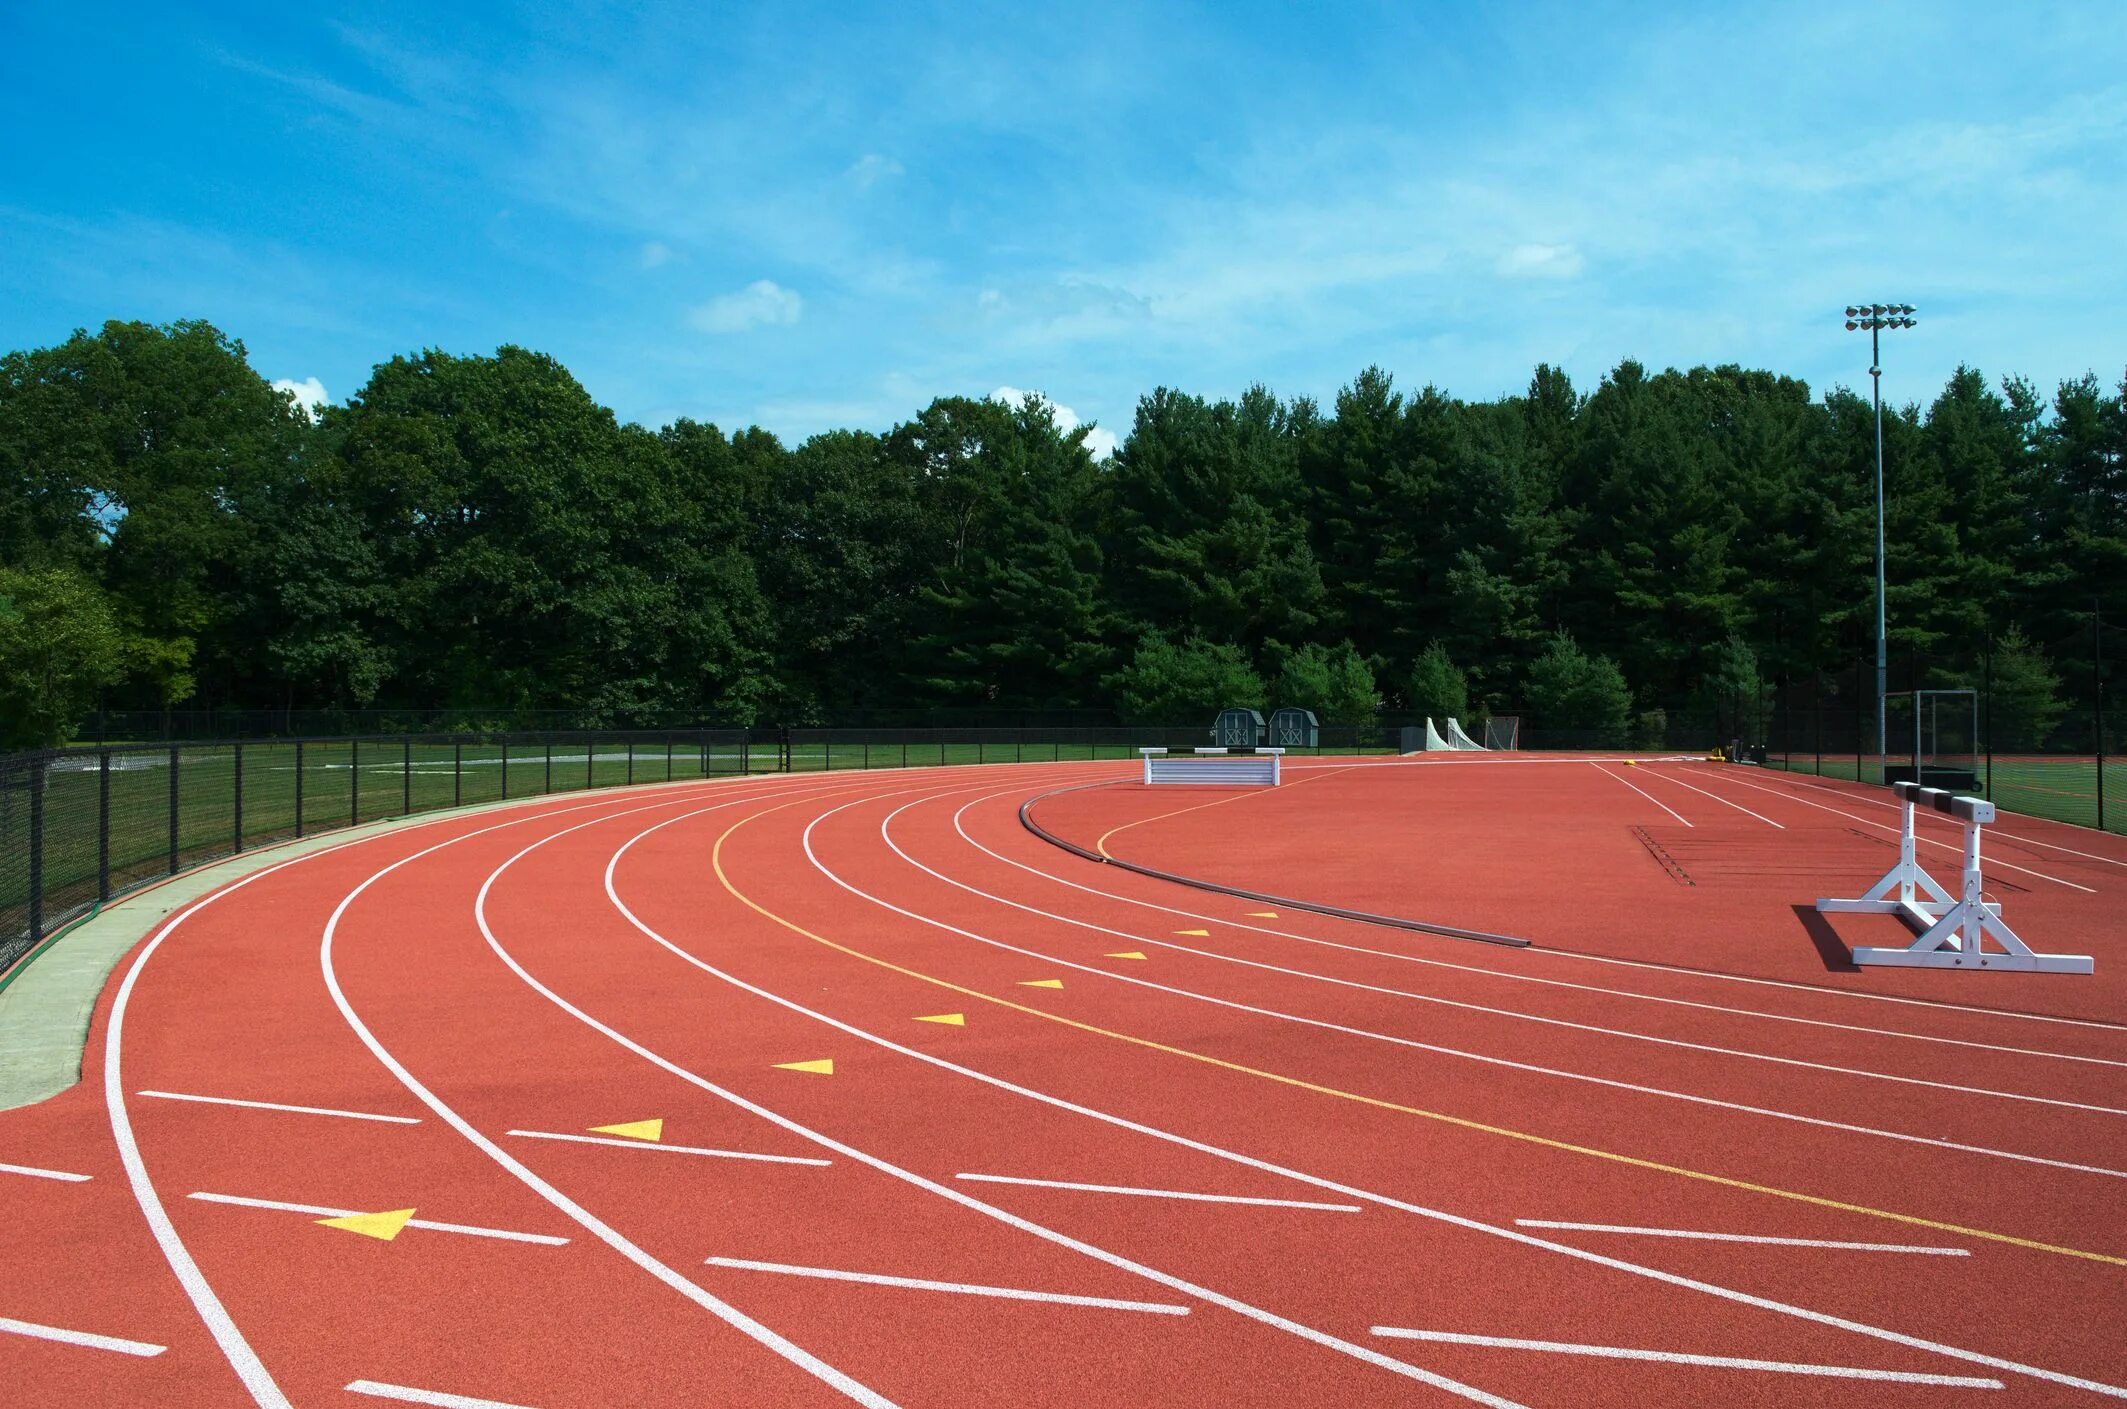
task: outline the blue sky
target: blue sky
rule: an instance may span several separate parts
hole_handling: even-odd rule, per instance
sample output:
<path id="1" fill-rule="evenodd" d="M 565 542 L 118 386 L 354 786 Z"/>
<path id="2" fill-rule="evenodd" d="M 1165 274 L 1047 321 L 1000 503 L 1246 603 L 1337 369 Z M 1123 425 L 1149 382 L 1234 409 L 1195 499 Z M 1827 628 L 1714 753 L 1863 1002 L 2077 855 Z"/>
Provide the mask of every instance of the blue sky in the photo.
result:
<path id="1" fill-rule="evenodd" d="M 1626 355 L 1658 366 L 1733 361 L 1866 388 L 1866 347 L 1836 317 L 1855 298 L 1911 300 L 1923 319 L 1885 358 L 1894 399 L 1928 398 L 1959 361 L 2052 383 L 2091 370 L 2110 385 L 2127 361 L 2127 18 L 2117 0 L 2088 4 L 1559 5 L 1074 5 L 1022 11 L 914 4 L 595 6 L 102 4 L 0 6 L 0 348 L 45 345 L 108 318 L 206 317 L 245 342 L 259 371 L 350 396 L 380 359 L 428 346 L 472 354 L 512 341 L 554 354 L 627 420 L 759 423 L 790 439 L 841 424 L 883 429 L 937 395 L 1032 387 L 1118 434 L 1153 385 L 1230 396 L 1253 382 L 1326 400 L 1367 363 L 1472 398 L 1521 389 L 1539 359 L 1565 366 L 1585 389 Z"/>

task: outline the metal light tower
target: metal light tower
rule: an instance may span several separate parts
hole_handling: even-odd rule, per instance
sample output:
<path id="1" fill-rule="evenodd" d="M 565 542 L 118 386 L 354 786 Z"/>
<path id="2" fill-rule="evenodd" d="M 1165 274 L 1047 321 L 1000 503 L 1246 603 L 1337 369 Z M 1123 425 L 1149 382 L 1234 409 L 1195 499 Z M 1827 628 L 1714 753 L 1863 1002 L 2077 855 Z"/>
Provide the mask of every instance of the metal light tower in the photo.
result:
<path id="1" fill-rule="evenodd" d="M 1913 304 L 1876 304 L 1846 306 L 1845 326 L 1848 331 L 1867 330 L 1871 332 L 1871 374 L 1875 424 L 1876 469 L 1877 577 L 1876 656 L 1879 770 L 1887 765 L 1887 664 L 1884 505 L 1884 475 L 1880 351 L 1880 331 L 1912 328 L 1916 323 Z"/>

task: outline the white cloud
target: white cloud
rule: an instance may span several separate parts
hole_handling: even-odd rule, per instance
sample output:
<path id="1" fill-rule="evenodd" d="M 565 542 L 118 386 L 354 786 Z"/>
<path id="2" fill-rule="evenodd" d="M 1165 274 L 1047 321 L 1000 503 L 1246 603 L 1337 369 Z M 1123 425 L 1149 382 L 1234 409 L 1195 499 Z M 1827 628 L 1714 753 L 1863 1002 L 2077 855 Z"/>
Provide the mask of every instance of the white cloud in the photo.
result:
<path id="1" fill-rule="evenodd" d="M 670 262 L 674 257 L 673 251 L 662 242 L 650 241 L 641 246 L 638 256 L 639 267 L 645 270 L 657 268 Z"/>
<path id="2" fill-rule="evenodd" d="M 1576 247 L 1570 244 L 1557 245 L 1534 243 L 1526 243 L 1513 247 L 1500 257 L 1496 269 L 1501 276 L 1513 278 L 1571 279 L 1582 271 L 1584 261 Z"/>
<path id="3" fill-rule="evenodd" d="M 873 152 L 862 157 L 849 168 L 846 174 L 860 189 L 868 189 L 879 181 L 903 174 L 904 168 L 896 159 Z"/>
<path id="4" fill-rule="evenodd" d="M 305 414 L 314 418 L 319 408 L 329 402 L 330 397 L 318 378 L 311 376 L 300 382 L 285 378 L 274 380 L 272 384 L 275 390 L 290 394 Z"/>
<path id="5" fill-rule="evenodd" d="M 795 324 L 802 316 L 803 300 L 801 295 L 763 278 L 753 282 L 741 290 L 714 298 L 692 310 L 688 316 L 689 324 L 702 331 L 716 333 L 737 333 L 759 326 Z"/>
<path id="6" fill-rule="evenodd" d="M 1028 391 L 1009 386 L 1000 386 L 989 395 L 992 401 L 1015 406 L 1021 404 L 1030 396 L 1037 396 L 1048 402 L 1052 419 L 1058 430 L 1067 435 L 1079 427 L 1080 419 L 1073 409 L 1056 402 L 1037 391 Z M 1087 431 L 1085 442 L 1088 452 L 1096 459 L 1108 459 L 1120 447 L 1117 437 L 1111 432 L 1096 426 Z"/>

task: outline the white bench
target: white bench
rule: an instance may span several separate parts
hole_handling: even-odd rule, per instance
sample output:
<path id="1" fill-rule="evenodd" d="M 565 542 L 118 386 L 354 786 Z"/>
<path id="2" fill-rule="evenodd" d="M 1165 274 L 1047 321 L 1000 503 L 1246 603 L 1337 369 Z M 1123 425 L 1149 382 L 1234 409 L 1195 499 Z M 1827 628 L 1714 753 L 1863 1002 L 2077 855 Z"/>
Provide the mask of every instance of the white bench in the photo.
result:
<path id="1" fill-rule="evenodd" d="M 1190 755 L 1171 755 L 1166 748 L 1140 748 L 1145 785 L 1185 784 L 1219 786 L 1280 786 L 1282 779 L 1282 748 L 1267 748 L 1244 754 L 1230 754 L 1226 748 L 1198 748 Z"/>
<path id="2" fill-rule="evenodd" d="M 1851 956 L 1857 965 L 1960 968 L 2088 974 L 2095 970 L 2090 956 L 2037 954 L 2000 918 L 2000 904 L 1984 900 L 1981 866 L 1982 829 L 1996 820 L 1996 807 L 1990 801 L 1900 781 L 1892 786 L 1902 811 L 1898 861 L 1861 898 L 1817 900 L 1818 912 L 1897 914 L 1920 933 L 1906 948 L 1855 947 Z M 1916 809 L 1925 806 L 1963 824 L 1961 893 L 1954 897 L 1929 875 L 1916 858 Z M 2000 948 L 1989 950 L 1983 941 L 1990 936 Z"/>

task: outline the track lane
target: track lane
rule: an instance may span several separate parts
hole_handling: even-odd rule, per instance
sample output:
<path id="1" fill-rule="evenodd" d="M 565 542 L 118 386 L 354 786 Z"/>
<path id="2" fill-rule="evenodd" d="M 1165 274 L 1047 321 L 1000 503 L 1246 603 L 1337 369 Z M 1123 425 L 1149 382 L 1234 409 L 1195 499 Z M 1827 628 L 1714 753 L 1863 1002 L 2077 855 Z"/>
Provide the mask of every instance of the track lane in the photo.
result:
<path id="1" fill-rule="evenodd" d="M 1224 1113 L 1230 1113 L 1244 1109 L 1248 1109 L 1252 1099 L 1255 1105 L 1274 1105 L 1274 1094 L 1267 1096 L 1261 1092 L 1256 1092 L 1252 1095 L 1239 1092 L 1233 1100 L 1208 1100 L 1209 1093 L 1195 1079 L 1191 1079 L 1191 1095 L 1191 1104 L 1194 1108 L 1200 1105 L 1206 1105 Z M 1306 1128 L 1306 1123 L 1303 1119 L 1297 1126 L 1291 1126 L 1291 1121 L 1286 1124 L 1271 1123 L 1275 1126 L 1273 1134 L 1289 1134 L 1290 1128 Z M 1644 1269 L 1644 1266 L 1636 1266 L 1636 1269 L 1631 1269 L 1635 1275 L 1662 1275 L 1652 1269 Z M 988 1079 L 993 1082 L 1001 1077 L 992 1077 L 986 1073 L 974 1073 L 970 1071 L 969 1075 L 978 1079 Z M 1021 1094 L 1026 1094 L 1035 1098 L 1052 1098 L 1038 1092 L 1029 1092 L 1029 1090 L 1021 1090 Z M 1302 1179 L 1311 1179 L 1306 1175 L 1302 1175 L 1288 1168 L 1285 1172 L 1292 1177 L 1302 1177 Z M 1357 1138 L 1357 1132 L 1353 1132 L 1354 1141 L 1346 1141 L 1346 1143 L 1356 1143 L 1362 1145 L 1367 1142 Z M 1563 1252 L 1569 1250 L 1555 1245 L 1545 1245 L 1550 1249 Z M 1112 1083 L 1109 1084 L 1113 1094 L 1123 1094 L 1124 1088 L 1112 1088 Z M 1226 1151 L 1221 1158 L 1236 1158 L 1233 1151 Z M 1342 1182 L 1333 1188 L 1341 1188 L 1349 1193 L 1349 1186 L 1342 1186 Z M 1376 1194 L 1365 1194 L 1370 1198 L 1381 1198 Z M 1593 1254 L 1578 1254 L 1578 1256 L 1593 1256 Z M 1212 1083 L 1212 1079 L 1206 1079 L 1205 1084 Z M 1399 1205 L 1408 1209 L 1409 1205 Z M 1789 1309 L 1788 1313 L 1793 1313 L 1793 1309 Z M 1607 1259 L 1603 1264 L 1610 1264 Z M 1721 1294 L 1718 1289 L 1715 1294 Z M 1127 1116 L 1122 1118 L 1127 1121 Z M 1494 1229 L 1492 1234 L 1497 1234 Z M 1169 1140 L 1175 1137 L 1168 1137 Z"/>

